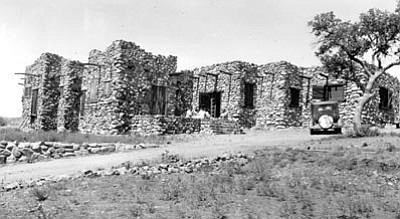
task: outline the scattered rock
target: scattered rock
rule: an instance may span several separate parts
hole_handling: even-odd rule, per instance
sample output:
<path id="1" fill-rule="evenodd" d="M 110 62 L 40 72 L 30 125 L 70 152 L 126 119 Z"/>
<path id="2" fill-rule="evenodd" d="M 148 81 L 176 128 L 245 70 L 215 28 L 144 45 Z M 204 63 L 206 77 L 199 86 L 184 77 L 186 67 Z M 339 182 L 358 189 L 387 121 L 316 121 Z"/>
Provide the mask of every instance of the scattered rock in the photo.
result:
<path id="1" fill-rule="evenodd" d="M 5 186 L 4 185 L 4 189 L 7 191 L 13 190 L 19 188 L 19 183 L 18 182 L 14 182 L 9 184 Z"/>
<path id="2" fill-rule="evenodd" d="M 7 157 L 2 155 L 0 155 L 0 164 L 6 164 Z"/>
<path id="3" fill-rule="evenodd" d="M 63 157 L 71 157 L 76 156 L 74 152 L 67 152 L 63 154 Z"/>
<path id="4" fill-rule="evenodd" d="M 0 150 L 0 155 L 7 157 L 11 155 L 11 152 L 8 150 L 6 149 L 2 149 L 4 150 Z"/>
<path id="5" fill-rule="evenodd" d="M 31 143 L 31 149 L 34 151 L 39 153 L 41 150 L 41 146 L 44 145 L 44 142 L 34 142 L 36 143 Z"/>

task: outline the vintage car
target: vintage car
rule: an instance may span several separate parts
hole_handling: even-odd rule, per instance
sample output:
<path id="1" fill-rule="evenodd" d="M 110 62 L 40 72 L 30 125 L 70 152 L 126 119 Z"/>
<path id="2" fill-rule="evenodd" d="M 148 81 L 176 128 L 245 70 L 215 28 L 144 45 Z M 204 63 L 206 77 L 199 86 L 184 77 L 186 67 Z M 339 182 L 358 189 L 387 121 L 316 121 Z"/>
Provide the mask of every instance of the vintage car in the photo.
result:
<path id="1" fill-rule="evenodd" d="M 321 133 L 326 133 L 330 132 L 336 134 L 342 134 L 342 128 L 343 124 L 339 114 L 339 107 L 337 101 L 322 101 L 320 102 L 311 102 L 311 110 L 310 133 L 311 135 Z"/>

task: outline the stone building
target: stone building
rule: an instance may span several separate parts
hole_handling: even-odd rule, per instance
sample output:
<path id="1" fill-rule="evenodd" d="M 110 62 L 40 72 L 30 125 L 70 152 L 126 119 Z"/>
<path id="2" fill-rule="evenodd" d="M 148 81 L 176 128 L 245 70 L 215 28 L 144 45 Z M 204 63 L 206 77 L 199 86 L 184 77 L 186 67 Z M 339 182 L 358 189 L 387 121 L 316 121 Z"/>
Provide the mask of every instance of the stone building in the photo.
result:
<path id="1" fill-rule="evenodd" d="M 326 73 L 322 67 L 312 67 L 310 68 L 304 68 L 304 74 L 311 78 L 311 89 L 309 93 L 309 99 L 313 101 L 319 101 L 325 99 L 338 101 L 340 114 L 343 120 L 345 127 L 353 127 L 354 110 L 358 104 L 358 100 L 363 94 L 362 90 L 353 82 L 342 79 L 336 79 L 331 77 L 327 78 L 323 76 Z M 374 98 L 366 105 L 363 111 L 363 123 L 369 125 L 382 127 L 387 124 L 393 124 L 396 117 L 400 116 L 399 107 L 399 101 L 400 83 L 397 78 L 388 74 L 384 74 L 376 81 L 373 88 L 376 94 Z M 304 120 L 308 120 L 310 116 L 310 109 L 304 112 Z"/>
<path id="2" fill-rule="evenodd" d="M 175 109 L 174 97 L 175 89 L 172 85 L 169 74 L 176 73 L 177 58 L 173 56 L 164 57 L 160 55 L 156 56 L 145 51 L 133 43 L 122 41 L 115 41 L 103 52 L 96 50 L 90 51 L 88 64 L 84 71 L 83 77 L 82 88 L 81 115 L 79 123 L 80 130 L 84 132 L 105 134 L 124 133 L 130 131 L 133 117 L 137 115 L 160 115 L 173 114 Z"/>
<path id="3" fill-rule="evenodd" d="M 84 63 L 68 60 L 55 54 L 45 53 L 32 65 L 27 67 L 25 74 L 23 103 L 23 121 L 21 125 L 21 129 L 34 129 L 68 131 L 80 131 L 85 133 L 108 134 L 118 134 L 127 133 L 132 130 L 141 131 L 144 119 L 147 121 L 146 127 L 151 127 L 155 133 L 167 130 L 158 130 L 166 127 L 164 116 L 181 114 L 187 110 L 188 104 L 187 94 L 191 93 L 192 83 L 190 72 L 176 72 L 177 58 L 173 56 L 154 55 L 145 51 L 138 46 L 131 42 L 116 40 L 104 51 L 94 50 L 90 52 L 88 62 Z M 192 129 L 195 122 L 185 120 L 187 128 Z"/>
<path id="4" fill-rule="evenodd" d="M 23 109 L 22 116 L 22 122 L 21 127 L 24 129 L 54 130 L 62 126 L 72 130 L 78 130 L 78 118 L 74 116 L 76 112 L 74 104 L 78 102 L 74 95 L 79 95 L 79 80 L 75 80 L 75 76 L 81 74 L 83 69 L 82 64 L 76 61 L 70 61 L 58 55 L 48 53 L 44 53 L 31 65 L 26 68 L 24 83 L 24 90 L 22 100 Z M 64 87 L 67 92 L 63 92 Z"/>
<path id="5" fill-rule="evenodd" d="M 324 77 L 326 73 L 322 67 L 301 68 L 285 61 L 259 65 L 239 61 L 235 61 L 197 68 L 193 70 L 194 75 L 198 77 L 194 83 L 193 98 L 193 108 L 205 109 L 213 117 L 218 118 L 223 112 L 237 118 L 242 126 L 262 129 L 296 127 L 308 127 L 310 115 L 310 105 L 311 101 L 333 100 L 339 101 L 340 113 L 346 127 L 352 127 L 354 112 L 358 99 L 362 95 L 362 91 L 352 82 L 344 80 Z M 395 117 L 399 115 L 399 96 L 400 84 L 398 79 L 386 73 L 375 83 L 374 87 L 378 95 L 372 99 L 363 112 L 363 123 L 380 126 L 394 122 Z"/>
<path id="6" fill-rule="evenodd" d="M 23 111 L 21 129 L 33 129 L 67 131 L 79 131 L 84 133 L 105 134 L 144 134 L 187 133 L 200 131 L 201 127 L 222 127 L 233 131 L 236 125 L 227 121 L 226 118 L 237 121 L 243 127 L 263 129 L 307 126 L 310 118 L 310 102 L 325 99 L 340 101 L 340 114 L 347 126 L 351 126 L 355 107 L 362 92 L 355 84 L 347 81 L 324 77 L 325 71 L 320 67 L 303 68 L 284 61 L 260 65 L 239 61 L 227 62 L 185 71 L 177 72 L 177 57 L 171 56 L 154 55 L 142 49 L 134 43 L 121 40 L 116 40 L 103 51 L 92 50 L 86 63 L 66 59 L 58 55 L 47 53 L 43 54 L 30 66 L 26 68 L 24 83 L 24 94 L 22 98 Z M 375 88 L 378 94 L 366 107 L 363 118 L 365 123 L 381 126 L 387 123 L 392 123 L 399 112 L 399 98 L 400 82 L 395 78 L 387 74 L 375 83 Z M 212 118 L 209 123 L 183 117 L 188 109 L 202 109 L 208 111 Z"/>

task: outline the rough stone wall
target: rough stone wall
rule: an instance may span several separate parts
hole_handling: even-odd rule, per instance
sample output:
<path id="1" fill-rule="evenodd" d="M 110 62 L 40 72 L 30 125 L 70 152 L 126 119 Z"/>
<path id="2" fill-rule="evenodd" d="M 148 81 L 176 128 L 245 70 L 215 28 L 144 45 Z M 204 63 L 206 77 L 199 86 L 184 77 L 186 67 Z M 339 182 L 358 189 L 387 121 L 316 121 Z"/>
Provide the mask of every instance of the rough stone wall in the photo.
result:
<path id="1" fill-rule="evenodd" d="M 307 86 L 307 80 L 303 78 L 301 69 L 287 62 L 279 62 L 258 66 L 245 62 L 235 61 L 198 68 L 194 70 L 195 76 L 199 77 L 198 82 L 194 81 L 193 98 L 193 108 L 199 108 L 199 95 L 203 92 L 221 92 L 221 112 L 226 111 L 230 117 L 237 117 L 241 125 L 245 127 L 250 127 L 267 128 L 271 127 L 284 128 L 290 126 L 302 126 L 302 111 L 305 106 L 304 86 Z M 254 84 L 253 91 L 253 107 L 245 107 L 245 83 Z M 289 105 L 291 100 L 290 88 L 294 88 L 300 90 L 299 101 L 299 106 L 294 107 Z M 221 73 L 223 72 L 229 73 L 232 75 Z"/>
<path id="2" fill-rule="evenodd" d="M 57 121 L 58 119 L 57 130 L 60 131 L 78 131 L 79 122 L 80 104 L 80 98 L 82 94 L 81 90 L 83 69 L 84 69 L 83 65 L 79 62 L 75 61 L 67 61 L 63 63 L 62 69 L 62 73 L 60 81 L 60 88 L 59 88 L 61 95 L 59 101 L 58 108 Z"/>
<path id="3" fill-rule="evenodd" d="M 375 126 L 382 126 L 393 123 L 396 115 L 399 115 L 399 95 L 400 83 L 398 79 L 388 74 L 384 74 L 375 82 L 374 87 L 375 97 L 368 103 L 363 111 L 363 123 Z M 345 90 L 345 100 L 339 104 L 339 111 L 344 124 L 345 128 L 351 128 L 353 125 L 354 111 L 363 92 L 354 82 L 347 81 L 343 79 L 338 79 L 330 77 L 328 78 L 329 84 L 344 84 Z M 319 74 L 327 72 L 321 67 L 312 67 L 310 68 L 303 68 L 305 75 L 312 77 L 311 81 L 311 85 L 316 85 L 322 86 L 326 84 L 326 79 Z M 379 106 L 380 101 L 379 92 L 379 87 L 383 87 L 393 92 L 392 105 L 392 109 L 380 109 Z M 310 118 L 310 105 L 308 104 L 306 110 L 303 110 L 304 126 L 307 126 Z M 309 99 L 313 102 L 312 95 L 312 87 L 309 93 Z"/>
<path id="4" fill-rule="evenodd" d="M 88 63 L 67 60 L 55 54 L 45 53 L 32 65 L 27 67 L 24 87 L 26 91 L 22 99 L 23 115 L 22 129 L 60 130 L 80 131 L 84 133 L 105 134 L 123 134 L 144 131 L 164 134 L 171 130 L 175 133 L 192 128 L 177 128 L 176 122 L 181 120 L 171 116 L 183 116 L 188 109 L 199 109 L 200 94 L 207 93 L 221 96 L 219 114 L 226 114 L 231 118 L 237 118 L 240 125 L 246 127 L 267 128 L 283 128 L 293 126 L 308 126 L 310 116 L 310 103 L 313 99 L 313 85 L 323 86 L 327 80 L 319 74 L 325 72 L 322 67 L 300 68 L 284 61 L 257 66 L 248 62 L 234 61 L 197 68 L 192 71 L 176 72 L 177 57 L 156 55 L 146 52 L 134 43 L 117 39 L 104 52 L 96 50 L 90 51 Z M 387 123 L 393 123 L 394 119 L 399 113 L 399 98 L 400 82 L 395 78 L 387 74 L 375 83 L 374 88 L 377 94 L 363 112 L 364 123 L 381 126 Z M 340 103 L 339 110 L 346 126 L 350 128 L 354 115 L 354 111 L 362 92 L 354 83 L 329 77 L 329 84 L 345 84 L 345 100 Z M 393 93 L 391 107 L 381 110 L 379 106 L 380 101 L 379 92 L 380 87 L 386 88 Z M 153 109 L 155 93 L 161 91 L 162 101 L 156 104 L 165 105 L 165 111 L 156 113 Z M 31 113 L 33 91 L 37 91 L 37 113 Z M 291 105 L 292 90 L 299 91 L 298 105 Z M 140 115 L 160 114 L 166 116 L 144 118 L 145 122 L 138 122 Z M 245 95 L 251 89 L 253 96 L 252 104 L 248 105 Z M 162 129 L 153 128 L 160 122 L 162 117 Z M 166 121 L 171 123 L 171 128 L 166 128 Z M 145 123 L 150 127 L 143 127 Z"/>
<path id="5" fill-rule="evenodd" d="M 388 74 L 383 74 L 377 81 L 374 86 L 375 93 L 377 94 L 373 100 L 368 104 L 365 115 L 363 119 L 367 121 L 372 125 L 375 125 L 383 127 L 386 124 L 393 124 L 395 119 L 395 118 L 399 116 L 399 98 L 400 84 L 399 80 L 395 77 Z M 379 94 L 379 87 L 383 87 L 388 89 L 390 91 L 394 93 L 391 100 L 391 104 L 392 108 L 386 109 L 380 109 L 379 106 L 380 99 Z"/>
<path id="6" fill-rule="evenodd" d="M 197 81 L 198 80 L 194 77 L 194 73 L 192 71 L 184 70 L 186 71 L 177 72 L 179 73 L 175 74 L 171 77 L 172 85 L 175 89 L 175 94 L 172 99 L 171 97 L 170 99 L 170 103 L 174 106 L 174 115 L 177 116 L 183 116 L 185 115 L 187 110 L 193 110 L 192 107 L 194 87 L 194 85 Z"/>
<path id="7" fill-rule="evenodd" d="M 254 107 L 250 108 L 244 107 L 244 91 L 245 83 L 250 83 L 257 84 L 257 70 L 255 65 L 246 62 L 238 61 L 233 61 L 194 69 L 194 75 L 199 79 L 193 81 L 194 85 L 193 92 L 193 109 L 199 109 L 199 99 L 200 93 L 213 92 L 221 92 L 221 113 L 227 112 L 231 116 L 235 116 L 239 118 L 241 125 L 249 127 L 255 124 L 255 111 Z M 254 86 L 253 106 L 257 106 L 257 92 L 258 86 Z"/>
<path id="8" fill-rule="evenodd" d="M 144 136 L 149 135 L 177 134 L 187 133 L 188 134 L 198 132 L 200 132 L 200 119 L 192 118 L 187 118 L 174 116 L 152 115 L 138 115 L 133 117 L 131 125 L 132 125 L 131 134 Z"/>
<path id="9" fill-rule="evenodd" d="M 238 134 L 242 133 L 242 130 L 239 123 L 235 121 L 221 118 L 212 118 L 208 119 L 205 119 L 201 120 L 201 131 L 202 133 L 223 134 Z"/>
<path id="10" fill-rule="evenodd" d="M 258 70 L 263 77 L 259 79 L 259 86 L 263 89 L 258 96 L 257 111 L 257 128 L 283 128 L 291 126 L 302 126 L 302 112 L 305 107 L 306 100 L 303 89 L 307 87 L 307 83 L 306 79 L 302 78 L 302 71 L 298 67 L 286 62 L 277 62 L 275 63 L 271 63 L 259 66 Z M 299 102 L 299 106 L 290 106 L 291 98 L 290 88 L 300 89 Z"/>
<path id="11" fill-rule="evenodd" d="M 26 73 L 28 74 L 25 78 L 25 88 L 30 87 L 31 90 L 30 95 L 23 97 L 23 114 L 22 116 L 23 122 L 21 126 L 22 129 L 30 129 L 53 130 L 57 128 L 57 120 L 58 102 L 60 95 L 59 89 L 61 70 L 62 65 L 66 60 L 60 56 L 48 53 L 44 53 L 30 66 L 26 67 Z M 36 88 L 38 93 L 37 106 L 37 111 L 36 115 L 31 114 L 32 98 L 32 94 Z"/>
<path id="12" fill-rule="evenodd" d="M 174 98 L 175 93 L 175 89 L 171 88 L 170 74 L 176 72 L 176 57 L 172 56 L 167 57 L 159 55 L 155 56 L 145 51 L 133 43 L 120 40 L 114 42 L 103 52 L 96 50 L 92 51 L 89 56 L 89 62 L 90 64 L 84 74 L 83 86 L 86 91 L 85 112 L 80 121 L 80 130 L 87 133 L 112 134 L 120 134 L 129 132 L 131 128 L 131 120 L 136 115 L 145 115 L 150 114 L 150 108 L 152 101 L 152 96 L 151 89 L 153 85 L 166 87 L 166 114 L 173 114 L 174 110 L 174 105 L 167 100 Z M 91 98 L 93 92 L 96 92 L 95 98 Z"/>

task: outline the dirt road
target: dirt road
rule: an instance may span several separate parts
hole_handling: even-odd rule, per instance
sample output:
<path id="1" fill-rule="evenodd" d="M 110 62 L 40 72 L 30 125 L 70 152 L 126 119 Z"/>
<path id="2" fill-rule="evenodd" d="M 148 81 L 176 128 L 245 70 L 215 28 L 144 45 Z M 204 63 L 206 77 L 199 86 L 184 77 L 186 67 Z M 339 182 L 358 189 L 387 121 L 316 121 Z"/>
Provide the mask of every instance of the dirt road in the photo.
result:
<path id="1" fill-rule="evenodd" d="M 38 179 L 47 176 L 70 175 L 84 170 L 102 168 L 109 168 L 120 164 L 126 161 L 138 162 L 160 158 L 161 154 L 167 150 L 173 153 L 181 155 L 186 158 L 205 156 L 211 156 L 227 152 L 239 152 L 237 151 L 247 152 L 252 151 L 266 147 L 295 145 L 310 140 L 326 137 L 322 135 L 316 136 L 310 136 L 308 130 L 277 130 L 279 131 L 257 132 L 250 132 L 244 135 L 197 136 L 187 140 L 179 142 L 173 142 L 161 147 L 121 153 L 116 153 L 105 155 L 96 155 L 46 161 L 31 164 L 23 163 L 7 165 L 0 167 L 0 179 L 5 183 L 14 182 L 20 180 Z"/>

